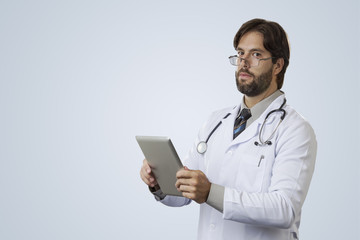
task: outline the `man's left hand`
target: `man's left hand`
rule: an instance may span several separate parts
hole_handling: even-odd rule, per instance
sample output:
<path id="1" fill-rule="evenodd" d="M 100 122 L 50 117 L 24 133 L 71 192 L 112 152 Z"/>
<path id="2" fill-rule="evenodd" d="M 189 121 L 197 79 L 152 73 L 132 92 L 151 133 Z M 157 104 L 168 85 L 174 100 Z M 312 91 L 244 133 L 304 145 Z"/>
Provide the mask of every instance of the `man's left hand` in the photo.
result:
<path id="1" fill-rule="evenodd" d="M 207 199 L 210 191 L 211 184 L 204 173 L 202 171 L 198 170 L 190 170 L 186 167 L 184 167 L 184 168 L 178 171 L 176 175 L 177 179 L 175 186 L 176 186 L 178 191 L 181 192 L 184 197 L 191 199 L 195 201 L 200 204 L 200 203 L 204 203 Z"/>

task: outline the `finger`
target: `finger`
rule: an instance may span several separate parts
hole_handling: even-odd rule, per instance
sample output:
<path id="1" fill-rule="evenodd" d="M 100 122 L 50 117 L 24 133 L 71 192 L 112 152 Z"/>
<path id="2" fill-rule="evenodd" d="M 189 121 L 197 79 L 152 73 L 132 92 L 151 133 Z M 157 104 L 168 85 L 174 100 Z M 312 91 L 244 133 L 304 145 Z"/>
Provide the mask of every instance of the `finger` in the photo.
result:
<path id="1" fill-rule="evenodd" d="M 181 185 L 181 181 L 179 180 L 177 180 L 175 184 L 175 188 L 176 187 L 179 192 L 181 190 L 179 189 Z"/>
<path id="2" fill-rule="evenodd" d="M 142 174 L 142 172 L 140 172 L 140 176 L 143 182 L 149 186 L 151 186 L 151 183 L 149 179 Z"/>
<path id="3" fill-rule="evenodd" d="M 180 185 L 179 189 L 180 191 L 181 192 L 194 193 L 196 192 L 196 188 L 192 186 L 186 185 Z"/>
<path id="4" fill-rule="evenodd" d="M 154 178 L 150 175 L 145 172 L 143 168 L 140 172 L 141 179 L 148 185 L 150 186 L 151 185 L 154 183 Z"/>
<path id="5" fill-rule="evenodd" d="M 150 172 L 149 174 L 145 166 L 142 166 L 141 171 L 140 172 L 142 176 L 148 179 L 149 179 L 153 176 L 152 175 Z"/>
<path id="6" fill-rule="evenodd" d="M 186 185 L 190 186 L 191 180 L 189 179 L 183 178 L 181 178 L 177 180 L 175 184 L 176 188 L 177 188 L 179 189 L 181 185 Z"/>
<path id="7" fill-rule="evenodd" d="M 179 178 L 191 178 L 193 175 L 193 171 L 191 170 L 180 169 L 176 174 L 176 177 Z"/>
<path id="8" fill-rule="evenodd" d="M 151 178 L 149 179 L 142 176 L 141 177 L 142 179 L 148 186 L 153 187 L 158 184 L 156 180 L 156 179 Z"/>
<path id="9" fill-rule="evenodd" d="M 144 159 L 142 169 L 142 174 L 151 181 L 154 181 L 154 176 L 150 166 L 147 161 L 148 160 Z"/>
<path id="10" fill-rule="evenodd" d="M 152 186 L 150 187 L 155 187 L 153 186 L 158 185 L 158 183 L 156 179 L 154 178 L 153 177 L 151 181 L 150 179 Z"/>
<path id="11" fill-rule="evenodd" d="M 147 160 L 145 158 L 143 161 L 143 167 L 144 167 L 146 172 L 149 174 L 152 172 L 151 168 Z"/>
<path id="12" fill-rule="evenodd" d="M 192 193 L 187 192 L 183 192 L 182 195 L 183 197 L 193 200 L 195 200 L 195 195 Z"/>
<path id="13" fill-rule="evenodd" d="M 148 185 L 152 187 L 156 185 L 157 183 L 157 182 L 152 172 L 150 170 L 150 174 L 149 171 L 147 169 L 146 163 L 145 162 L 140 171 L 140 173 L 141 179 Z"/>

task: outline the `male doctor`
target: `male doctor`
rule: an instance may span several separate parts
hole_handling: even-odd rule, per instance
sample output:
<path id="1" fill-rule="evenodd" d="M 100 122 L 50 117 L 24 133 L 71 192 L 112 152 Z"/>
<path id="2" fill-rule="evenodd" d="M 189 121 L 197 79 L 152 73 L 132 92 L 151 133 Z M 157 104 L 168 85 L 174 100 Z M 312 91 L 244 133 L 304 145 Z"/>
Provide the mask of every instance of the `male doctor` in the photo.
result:
<path id="1" fill-rule="evenodd" d="M 148 162 L 144 160 L 140 173 L 142 180 L 147 184 L 157 200 L 169 206 L 181 206 L 189 204 L 193 200 L 200 204 L 200 217 L 198 229 L 198 239 L 213 239 L 276 240 L 299 239 L 299 229 L 302 206 L 306 197 L 314 169 L 317 146 L 314 131 L 308 122 L 290 106 L 286 104 L 285 94 L 281 91 L 286 70 L 289 63 L 290 52 L 286 33 L 278 23 L 259 19 L 253 19 L 243 24 L 235 36 L 234 45 L 237 55 L 229 57 L 231 63 L 237 67 L 235 76 L 237 88 L 244 96 L 238 106 L 215 111 L 200 130 L 194 145 L 189 154 L 183 162 L 185 167 L 177 172 L 176 187 L 183 197 L 167 196 L 163 194 L 154 177 Z M 208 139 L 207 144 L 202 143 Z"/>

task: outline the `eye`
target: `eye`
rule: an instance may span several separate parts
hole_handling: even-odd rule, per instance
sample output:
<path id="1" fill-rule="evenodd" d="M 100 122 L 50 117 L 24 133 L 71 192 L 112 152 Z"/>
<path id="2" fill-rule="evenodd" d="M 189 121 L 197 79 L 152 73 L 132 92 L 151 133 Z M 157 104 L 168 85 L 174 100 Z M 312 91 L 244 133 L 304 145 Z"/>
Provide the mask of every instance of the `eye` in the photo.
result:
<path id="1" fill-rule="evenodd" d="M 244 52 L 243 51 L 239 51 L 238 54 L 239 58 L 240 57 L 244 55 Z"/>
<path id="2" fill-rule="evenodd" d="M 253 56 L 257 58 L 260 58 L 261 57 L 261 53 L 257 52 L 253 52 L 252 55 Z"/>

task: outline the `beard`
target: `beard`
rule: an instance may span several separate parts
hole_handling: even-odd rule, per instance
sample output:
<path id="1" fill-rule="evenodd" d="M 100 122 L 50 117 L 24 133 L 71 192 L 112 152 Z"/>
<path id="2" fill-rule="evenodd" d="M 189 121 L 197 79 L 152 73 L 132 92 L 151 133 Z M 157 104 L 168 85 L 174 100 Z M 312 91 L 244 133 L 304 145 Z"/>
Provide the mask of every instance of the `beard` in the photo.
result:
<path id="1" fill-rule="evenodd" d="M 239 91 L 243 94 L 250 97 L 258 96 L 259 95 L 267 90 L 270 85 L 272 78 L 272 68 L 271 68 L 266 72 L 258 76 L 257 77 L 246 69 L 239 69 L 241 70 L 235 72 L 236 84 Z M 239 76 L 241 72 L 247 73 L 253 77 L 253 81 L 248 84 L 242 83 L 240 79 L 239 80 Z"/>

